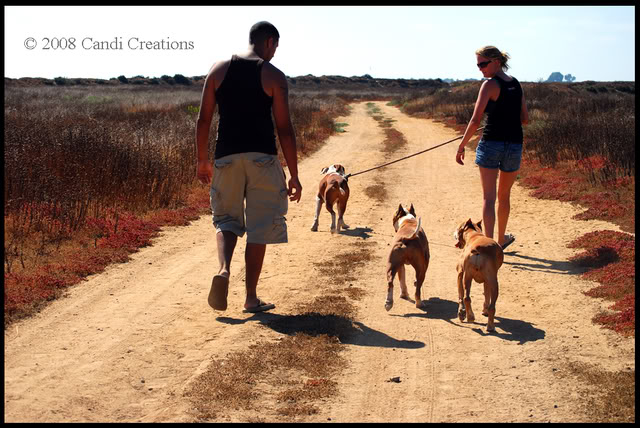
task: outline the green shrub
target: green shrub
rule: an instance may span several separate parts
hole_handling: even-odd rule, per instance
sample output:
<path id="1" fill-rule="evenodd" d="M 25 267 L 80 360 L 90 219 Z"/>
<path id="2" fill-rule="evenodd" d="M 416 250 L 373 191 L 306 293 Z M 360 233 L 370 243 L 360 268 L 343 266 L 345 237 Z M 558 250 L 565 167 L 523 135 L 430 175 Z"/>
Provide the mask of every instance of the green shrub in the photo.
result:
<path id="1" fill-rule="evenodd" d="M 173 79 L 174 79 L 175 83 L 180 84 L 186 85 L 190 85 L 192 84 L 190 80 L 184 76 L 180 74 L 176 74 Z"/>

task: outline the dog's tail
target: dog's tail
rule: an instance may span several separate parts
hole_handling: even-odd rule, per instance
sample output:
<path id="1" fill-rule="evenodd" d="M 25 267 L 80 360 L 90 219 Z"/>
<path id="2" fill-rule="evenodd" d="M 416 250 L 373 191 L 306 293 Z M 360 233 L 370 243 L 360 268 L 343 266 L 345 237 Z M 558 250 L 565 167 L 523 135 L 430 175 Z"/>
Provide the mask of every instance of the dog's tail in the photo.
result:
<path id="1" fill-rule="evenodd" d="M 346 179 L 340 183 L 339 186 L 339 190 L 342 196 L 345 196 L 346 194 L 346 193 L 343 187 L 343 184 L 346 184 Z"/>

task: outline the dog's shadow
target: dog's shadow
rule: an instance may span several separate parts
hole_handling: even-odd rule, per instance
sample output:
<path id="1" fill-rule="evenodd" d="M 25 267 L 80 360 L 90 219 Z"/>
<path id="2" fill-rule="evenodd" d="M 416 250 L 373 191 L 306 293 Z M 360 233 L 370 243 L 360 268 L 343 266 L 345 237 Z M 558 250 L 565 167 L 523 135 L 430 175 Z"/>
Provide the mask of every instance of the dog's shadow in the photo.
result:
<path id="1" fill-rule="evenodd" d="M 519 346 L 525 343 L 544 339 L 546 334 L 544 330 L 536 328 L 532 323 L 520 320 L 516 320 L 495 316 L 496 325 L 495 326 L 496 330 L 492 332 L 488 332 L 480 328 L 472 328 L 472 330 L 483 336 L 489 335 L 496 336 L 509 341 L 517 341 Z"/>
<path id="2" fill-rule="evenodd" d="M 236 325 L 251 321 L 257 321 L 262 325 L 280 333 L 291 336 L 301 333 L 313 336 L 326 335 L 338 338 L 341 343 L 363 346 L 409 349 L 418 349 L 425 346 L 425 342 L 410 340 L 398 340 L 380 331 L 370 328 L 360 322 L 351 320 L 345 317 L 333 314 L 320 314 L 315 312 L 295 315 L 284 315 L 267 312 L 262 312 L 245 319 L 238 319 L 227 317 L 217 317 L 218 321 L 232 325 Z"/>
<path id="3" fill-rule="evenodd" d="M 436 297 L 432 297 L 427 300 L 423 300 L 424 307 L 415 309 L 422 312 L 417 313 L 410 313 L 402 315 L 391 315 L 394 316 L 417 317 L 443 320 L 453 325 L 464 328 L 469 328 L 481 335 L 494 335 L 508 341 L 517 341 L 520 346 L 525 343 L 545 339 L 545 331 L 537 328 L 531 323 L 524 321 L 495 316 L 496 328 L 495 332 L 487 332 L 482 328 L 478 328 L 479 325 L 486 325 L 487 318 L 480 314 L 476 314 L 476 320 L 472 323 L 460 322 L 458 318 L 458 304 L 452 301 L 440 299 Z M 409 299 L 409 301 L 415 304 L 415 300 Z M 484 323 L 480 320 L 485 319 Z"/>
<path id="4" fill-rule="evenodd" d="M 374 230 L 368 227 L 354 227 L 356 228 L 342 229 L 340 233 L 342 235 L 364 238 L 362 239 L 367 239 L 371 237 L 371 233 Z"/>
<path id="5" fill-rule="evenodd" d="M 433 319 L 439 319 L 454 324 L 451 320 L 457 317 L 457 310 L 458 306 L 456 302 L 448 300 L 441 299 L 437 297 L 432 297 L 427 300 L 422 300 L 423 306 L 420 308 L 413 308 L 422 312 L 414 313 L 408 313 L 400 315 L 394 314 L 390 314 L 391 316 L 414 317 Z M 415 300 L 410 298 L 405 300 L 415 305 Z M 400 301 L 404 301 L 405 299 L 400 299 Z"/>

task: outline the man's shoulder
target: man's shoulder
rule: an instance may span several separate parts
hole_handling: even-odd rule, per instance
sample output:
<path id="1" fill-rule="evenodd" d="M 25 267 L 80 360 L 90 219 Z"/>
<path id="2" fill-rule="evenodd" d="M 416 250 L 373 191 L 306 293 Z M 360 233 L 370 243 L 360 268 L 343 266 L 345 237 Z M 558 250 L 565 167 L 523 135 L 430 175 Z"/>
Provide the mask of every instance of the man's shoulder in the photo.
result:
<path id="1" fill-rule="evenodd" d="M 286 81 L 286 77 L 284 73 L 272 64 L 269 62 L 265 62 L 263 66 L 263 71 L 265 72 L 265 76 L 270 80 L 277 81 Z"/>
<path id="2" fill-rule="evenodd" d="M 226 60 L 219 61 L 213 64 L 208 74 L 207 78 L 211 78 L 217 81 L 221 82 L 225 75 L 232 60 L 228 59 Z"/>
<path id="3" fill-rule="evenodd" d="M 265 62 L 263 68 L 263 78 L 266 78 L 267 84 L 271 84 L 281 86 L 287 86 L 287 78 L 281 70 L 277 67 L 269 62 Z"/>
<path id="4" fill-rule="evenodd" d="M 218 61 L 214 63 L 210 70 L 210 73 L 213 73 L 219 70 L 228 68 L 231 62 L 231 59 L 228 59 L 224 60 Z"/>

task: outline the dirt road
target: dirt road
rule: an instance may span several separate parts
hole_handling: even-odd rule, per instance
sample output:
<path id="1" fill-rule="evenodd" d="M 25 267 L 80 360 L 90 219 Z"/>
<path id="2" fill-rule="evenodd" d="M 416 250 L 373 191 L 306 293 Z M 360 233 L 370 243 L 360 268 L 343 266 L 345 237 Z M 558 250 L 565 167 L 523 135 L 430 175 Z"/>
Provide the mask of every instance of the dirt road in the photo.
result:
<path id="1" fill-rule="evenodd" d="M 455 138 L 455 133 L 441 124 L 405 116 L 395 108 L 376 103 L 409 142 L 390 157 L 382 152 L 384 132 L 367 112 L 366 103 L 358 103 L 350 115 L 338 120 L 349 123 L 345 133 L 331 137 L 324 148 L 300 164 L 303 198 L 299 204 L 290 204 L 288 216 L 289 244 L 268 247 L 258 295 L 278 306 L 272 313 L 285 314 L 323 293 L 323 284 L 313 280 L 312 265 L 330 258 L 334 250 L 362 239 L 372 243 L 372 257 L 355 284 L 367 292 L 357 304 L 356 319 L 362 333 L 343 344 L 348 366 L 337 379 L 340 393 L 307 421 L 357 422 L 503 422 L 582 421 L 584 417 L 579 410 L 584 401 L 577 379 L 559 376 L 570 362 L 587 362 L 605 370 L 635 369 L 635 343 L 591 323 L 591 317 L 608 304 L 581 294 L 595 285 L 579 278 L 579 272 L 566 260 L 577 251 L 565 247 L 572 239 L 589 231 L 620 228 L 604 222 L 571 220 L 580 210 L 566 203 L 533 199 L 515 185 L 509 229 L 518 239 L 508 250 L 500 274 L 500 294 L 497 305 L 495 334 L 485 334 L 486 317 L 481 316 L 482 287 L 475 283 L 471 289 L 476 323 L 461 323 L 457 318 L 456 260 L 460 251 L 453 247 L 452 232 L 456 224 L 470 217 L 477 220 L 481 211 L 481 188 L 472 153 L 467 152 L 465 166 L 455 164 L 456 143 L 350 179 L 351 197 L 345 218 L 352 230 L 346 234 L 330 235 L 328 213 L 321 213 L 319 232 L 310 232 L 315 207 L 314 190 L 322 167 L 341 162 L 351 174 Z M 209 215 L 186 227 L 166 229 L 153 245 L 133 255 L 130 262 L 112 267 L 69 291 L 67 297 L 55 302 L 33 318 L 16 323 L 5 332 L 5 422 L 138 421 L 191 421 L 190 403 L 182 394 L 192 380 L 206 369 L 212 357 L 243 349 L 257 340 L 273 340 L 281 334 L 259 323 L 261 315 L 242 314 L 245 240 L 239 240 L 233 266 L 228 310 L 221 315 L 207 306 L 210 279 L 217 268 L 215 241 Z M 395 295 L 395 306 L 386 313 L 385 259 L 393 232 L 391 218 L 399 203 L 414 204 L 430 243 L 431 261 L 423 290 L 426 307 L 423 311 Z M 366 195 L 365 189 L 376 183 L 387 193 L 383 202 Z M 414 272 L 407 268 L 407 281 L 412 295 Z M 243 421 L 242 412 L 235 412 L 227 420 Z M 265 420 L 278 420 L 270 414 L 265 402 Z M 397 376 L 401 382 L 387 382 Z"/>

